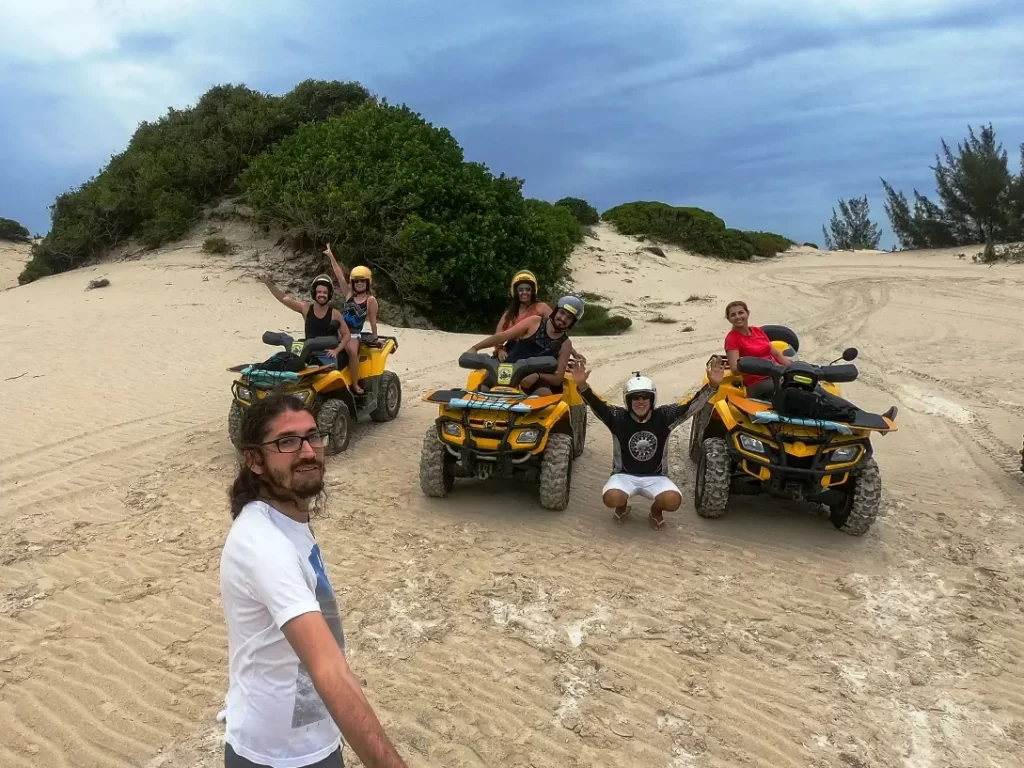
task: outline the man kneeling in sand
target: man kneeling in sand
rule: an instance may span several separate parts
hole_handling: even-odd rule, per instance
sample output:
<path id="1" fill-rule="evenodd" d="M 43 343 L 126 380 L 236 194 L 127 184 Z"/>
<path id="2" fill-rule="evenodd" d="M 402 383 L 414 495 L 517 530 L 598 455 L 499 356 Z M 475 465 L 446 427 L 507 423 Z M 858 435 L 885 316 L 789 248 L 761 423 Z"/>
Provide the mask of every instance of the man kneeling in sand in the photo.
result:
<path id="1" fill-rule="evenodd" d="M 271 395 L 248 408 L 241 429 L 244 461 L 230 490 L 232 524 L 222 553 L 220 578 L 222 602 L 227 624 L 229 660 L 229 690 L 227 694 L 225 768 L 301 767 L 342 768 L 342 734 L 367 768 L 407 768 L 385 733 L 345 658 L 343 631 L 337 601 L 309 523 L 311 505 L 323 489 L 325 435 L 319 432 L 313 415 L 292 396 Z"/>
<path id="2" fill-rule="evenodd" d="M 725 363 L 717 357 L 710 365 L 708 371 L 709 385 L 679 403 L 655 406 L 656 388 L 652 379 L 637 372 L 624 384 L 623 393 L 625 408 L 611 405 L 594 392 L 587 383 L 590 371 L 585 364 L 578 363 L 573 367 L 572 374 L 579 391 L 594 413 L 611 431 L 613 442 L 613 472 L 602 491 L 604 505 L 614 509 L 616 522 L 623 522 L 629 510 L 628 501 L 631 496 L 639 495 L 651 499 L 650 520 L 655 530 L 664 527 L 664 511 L 676 511 L 682 502 L 678 487 L 667 476 L 667 450 L 669 435 L 673 429 L 700 410 L 709 400 L 722 381 L 725 371 Z"/>

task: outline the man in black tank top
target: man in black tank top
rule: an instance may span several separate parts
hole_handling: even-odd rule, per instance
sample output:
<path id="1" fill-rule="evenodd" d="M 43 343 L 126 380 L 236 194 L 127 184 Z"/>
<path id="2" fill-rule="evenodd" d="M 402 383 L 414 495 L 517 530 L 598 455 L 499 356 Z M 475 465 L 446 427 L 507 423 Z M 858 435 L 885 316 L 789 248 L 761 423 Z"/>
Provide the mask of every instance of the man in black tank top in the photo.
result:
<path id="1" fill-rule="evenodd" d="M 266 273 L 261 273 L 256 277 L 267 286 L 278 301 L 304 317 L 304 338 L 309 339 L 325 336 L 340 336 L 338 346 L 325 352 L 324 356 L 336 364 L 338 356 L 350 338 L 350 333 L 339 311 L 329 306 L 329 302 L 333 294 L 333 283 L 328 275 L 319 275 L 312 281 L 310 291 L 312 302 L 300 301 L 288 297 L 269 277 Z M 337 322 L 338 330 L 334 332 L 331 328 L 332 322 Z"/>
<path id="2" fill-rule="evenodd" d="M 469 351 L 475 353 L 480 350 L 511 342 L 506 361 L 511 363 L 531 357 L 551 356 L 558 360 L 558 367 L 554 373 L 532 374 L 523 379 L 521 386 L 524 391 L 536 395 L 547 395 L 562 391 L 563 380 L 570 359 L 574 352 L 573 344 L 568 337 L 568 331 L 583 317 L 584 309 L 582 300 L 575 296 L 565 296 L 558 301 L 554 313 L 545 317 L 533 316 L 500 333 L 487 337 L 471 347 Z"/>

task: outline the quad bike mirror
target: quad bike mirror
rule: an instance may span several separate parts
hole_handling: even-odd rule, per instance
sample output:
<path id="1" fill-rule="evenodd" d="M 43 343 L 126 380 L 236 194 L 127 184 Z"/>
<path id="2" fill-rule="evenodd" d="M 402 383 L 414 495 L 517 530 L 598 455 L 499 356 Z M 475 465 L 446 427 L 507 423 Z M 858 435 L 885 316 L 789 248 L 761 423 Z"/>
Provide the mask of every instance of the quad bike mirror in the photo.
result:
<path id="1" fill-rule="evenodd" d="M 847 362 L 851 362 L 857 358 L 859 353 L 857 349 L 852 347 L 844 350 L 842 355 L 842 359 Z"/>

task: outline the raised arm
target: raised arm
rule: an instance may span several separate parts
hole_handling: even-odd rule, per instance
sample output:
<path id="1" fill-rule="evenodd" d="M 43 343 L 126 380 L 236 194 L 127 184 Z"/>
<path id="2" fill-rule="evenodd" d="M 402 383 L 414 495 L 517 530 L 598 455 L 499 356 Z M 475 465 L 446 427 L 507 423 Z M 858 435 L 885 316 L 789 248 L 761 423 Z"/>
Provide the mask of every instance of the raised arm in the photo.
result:
<path id="1" fill-rule="evenodd" d="M 572 374 L 578 391 L 594 413 L 605 425 L 611 429 L 615 421 L 626 412 L 624 408 L 611 405 L 593 391 L 588 382 L 590 370 L 585 363 L 576 362 L 573 367 Z"/>
<path id="2" fill-rule="evenodd" d="M 308 303 L 296 300 L 289 297 L 272 281 L 267 273 L 259 273 L 256 278 L 261 282 L 265 284 L 277 300 L 290 309 L 304 316 L 308 308 Z"/>
<path id="3" fill-rule="evenodd" d="M 398 754 L 369 703 L 321 612 L 311 611 L 293 618 L 282 626 L 282 631 L 302 663 L 310 673 L 314 686 L 346 740 L 366 768 L 407 768 L 406 764 Z"/>
<path id="4" fill-rule="evenodd" d="M 684 397 L 681 401 L 661 406 L 657 409 L 666 415 L 670 428 L 674 428 L 695 414 L 708 403 L 717 390 L 724 377 L 725 371 L 725 365 L 721 359 L 717 357 L 711 361 L 707 370 L 709 383 L 696 392 Z"/>
<path id="5" fill-rule="evenodd" d="M 339 286 L 348 286 L 348 281 L 347 274 L 343 266 L 337 260 L 331 248 L 330 243 L 327 243 L 323 253 L 328 256 L 334 275 L 338 282 Z"/>

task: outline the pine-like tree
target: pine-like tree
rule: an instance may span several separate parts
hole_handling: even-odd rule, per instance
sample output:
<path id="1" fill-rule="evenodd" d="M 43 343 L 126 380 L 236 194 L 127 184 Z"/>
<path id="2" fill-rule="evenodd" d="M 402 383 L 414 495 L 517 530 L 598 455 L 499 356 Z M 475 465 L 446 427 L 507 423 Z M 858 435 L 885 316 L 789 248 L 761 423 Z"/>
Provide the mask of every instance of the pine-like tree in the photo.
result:
<path id="1" fill-rule="evenodd" d="M 848 200 L 839 199 L 839 213 L 833 208 L 828 230 L 822 227 L 826 248 L 830 250 L 841 249 L 877 249 L 881 238 L 881 229 L 871 221 L 868 201 L 866 195 L 862 198 L 855 198 Z"/>

